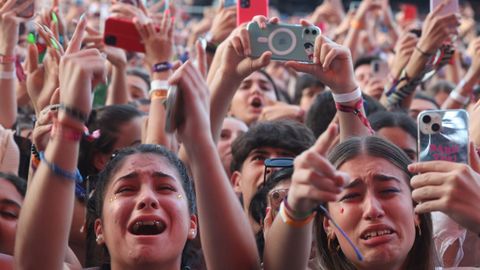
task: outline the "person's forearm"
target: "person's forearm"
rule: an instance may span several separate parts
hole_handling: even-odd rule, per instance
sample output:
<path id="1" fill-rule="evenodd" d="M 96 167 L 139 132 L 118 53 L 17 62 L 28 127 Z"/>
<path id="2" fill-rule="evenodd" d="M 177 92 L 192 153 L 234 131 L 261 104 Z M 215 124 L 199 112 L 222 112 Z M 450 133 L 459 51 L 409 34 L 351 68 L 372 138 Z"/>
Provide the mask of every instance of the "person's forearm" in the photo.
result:
<path id="1" fill-rule="evenodd" d="M 33 180 L 29 185 L 18 223 L 15 253 L 15 261 L 18 269 L 62 269 L 66 251 L 73 212 L 75 183 L 73 179 L 67 179 L 56 174 L 45 163 L 41 162 Z M 45 154 L 45 159 L 49 162 L 68 172 L 75 172 L 79 148 L 79 143 L 64 138 L 54 137 L 48 145 Z"/>
<path id="2" fill-rule="evenodd" d="M 453 57 L 453 63 L 447 65 L 446 68 L 446 79 L 451 82 L 457 85 L 460 81 L 461 75 L 462 77 L 461 70 L 462 68 L 460 64 L 460 60 L 458 52 L 455 52 L 452 57 Z"/>
<path id="3" fill-rule="evenodd" d="M 211 107 L 210 112 L 211 130 L 214 142 L 218 142 L 220 136 L 222 124 L 224 119 L 227 114 L 232 99 L 241 82 L 228 76 L 224 76 L 221 68 L 219 68 L 215 77 L 208 86 L 211 90 L 210 107 Z"/>
<path id="4" fill-rule="evenodd" d="M 17 114 L 17 105 L 15 85 L 16 76 L 15 75 L 15 67 L 13 63 L 9 64 L 0 64 L 0 72 L 4 73 L 4 77 L 8 77 L 7 74 L 12 74 L 11 78 L 5 78 L 0 78 L 0 96 L 1 94 L 0 103 L 0 125 L 1 125 L 8 129 L 12 128 L 16 120 Z"/>
<path id="5" fill-rule="evenodd" d="M 347 34 L 344 40 L 343 45 L 349 48 L 350 50 L 353 61 L 355 61 L 357 57 L 358 49 L 358 39 L 360 31 L 359 26 L 360 22 L 355 20 L 351 22 L 353 23 L 351 24 L 356 24 L 355 26 L 351 26 L 349 29 Z"/>
<path id="6" fill-rule="evenodd" d="M 449 96 L 441 106 L 442 109 L 458 109 L 466 107 L 460 100 L 461 99 L 469 100 L 472 93 L 474 87 L 478 79 L 477 77 L 473 75 L 469 72 L 459 84 L 454 88 Z M 453 98 L 452 95 L 456 95 L 460 98 Z"/>
<path id="7" fill-rule="evenodd" d="M 165 118 L 166 114 L 164 104 L 163 105 L 164 100 L 163 98 L 159 98 L 153 97 L 151 101 L 149 109 L 149 116 L 146 133 L 145 142 L 143 143 L 152 144 L 159 144 L 171 149 L 169 138 L 165 131 Z M 159 80 L 166 81 L 170 76 L 172 72 L 170 71 L 165 71 L 163 72 L 156 72 L 152 74 L 152 80 Z M 160 89 L 160 91 L 166 91 L 169 89 Z M 174 151 L 173 149 L 170 150 Z"/>
<path id="8" fill-rule="evenodd" d="M 113 66 L 112 71 L 111 82 L 108 88 L 106 101 L 106 105 L 120 104 L 124 104 L 128 103 L 128 92 L 127 85 L 126 72 L 125 67 L 119 67 Z"/>
<path id="9" fill-rule="evenodd" d="M 184 145 L 190 157 L 190 164 L 195 182 L 197 198 L 197 202 L 200 233 L 202 241 L 202 245 L 205 256 L 208 269 L 237 269 L 241 270 L 246 269 L 260 269 L 260 263 L 255 241 L 249 222 L 244 214 L 239 201 L 224 171 L 214 143 L 210 136 L 205 136 L 205 138 L 199 138 L 194 145 Z"/>
<path id="10" fill-rule="evenodd" d="M 300 228 L 294 228 L 282 221 L 280 216 L 278 214 L 269 230 L 265 240 L 264 257 L 264 270 L 277 270 L 306 269 L 311 250 L 313 222 Z"/>

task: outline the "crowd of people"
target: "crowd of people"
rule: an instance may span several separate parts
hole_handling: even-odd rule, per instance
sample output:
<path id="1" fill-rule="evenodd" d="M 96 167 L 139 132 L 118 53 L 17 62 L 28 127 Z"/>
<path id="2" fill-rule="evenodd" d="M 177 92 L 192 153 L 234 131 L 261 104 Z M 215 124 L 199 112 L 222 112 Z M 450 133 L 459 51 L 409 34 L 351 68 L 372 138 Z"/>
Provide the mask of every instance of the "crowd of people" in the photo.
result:
<path id="1" fill-rule="evenodd" d="M 480 148 L 480 39 L 472 1 L 461 1 L 458 12 L 444 12 L 455 0 L 445 0 L 424 15 L 421 9 L 387 0 L 363 0 L 348 7 L 339 0 L 325 0 L 309 12 L 286 17 L 271 6 L 268 17 L 259 14 L 251 20 L 262 30 L 273 24 L 290 23 L 304 29 L 321 29 L 315 38 L 310 62 L 272 60 L 272 51 L 267 50 L 258 57 L 252 57 L 253 45 L 246 22 L 237 25 L 237 8 L 221 1 L 195 15 L 185 1 L 77 1 L 0 0 L 0 269 L 240 269 L 290 270 L 379 269 L 451 269 L 480 266 Z M 446 160 L 426 161 L 418 158 L 419 127 L 416 117 L 426 110 L 461 110 L 469 112 L 469 144 L 465 163 Z M 135 29 L 144 52 L 135 52 L 105 44 L 105 21 L 110 18 L 126 21 Z"/>

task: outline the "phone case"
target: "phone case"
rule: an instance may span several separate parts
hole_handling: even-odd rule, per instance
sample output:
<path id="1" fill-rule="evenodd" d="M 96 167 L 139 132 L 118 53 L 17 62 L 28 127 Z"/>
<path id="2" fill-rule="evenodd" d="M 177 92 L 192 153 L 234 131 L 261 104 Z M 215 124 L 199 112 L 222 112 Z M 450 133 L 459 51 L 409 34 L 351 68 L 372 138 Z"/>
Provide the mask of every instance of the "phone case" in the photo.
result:
<path id="1" fill-rule="evenodd" d="M 371 70 L 374 78 L 381 79 L 383 80 L 384 79 L 388 77 L 389 69 L 388 64 L 386 61 L 380 60 L 373 60 L 371 64 Z"/>
<path id="2" fill-rule="evenodd" d="M 183 124 L 185 117 L 182 110 L 180 109 L 183 105 L 183 101 L 181 89 L 174 85 L 169 88 L 167 98 L 165 102 L 166 111 L 165 114 L 166 114 L 165 131 L 168 133 L 174 133 L 179 126 Z"/>
<path id="3" fill-rule="evenodd" d="M 21 12 L 18 13 L 18 16 L 24 18 L 30 18 L 34 15 L 35 11 L 35 2 L 32 2 L 26 9 Z M 16 0 L 16 7 L 18 7 L 24 4 L 27 0 Z"/>
<path id="4" fill-rule="evenodd" d="M 445 7 L 443 7 L 441 11 L 439 13 L 440 17 L 442 15 L 446 15 L 455 13 L 459 13 L 459 1 L 457 0 L 450 0 Z M 434 10 L 437 6 L 443 2 L 445 1 L 443 0 L 430 0 L 430 11 Z"/>
<path id="5" fill-rule="evenodd" d="M 235 0 L 225 0 L 224 2 L 224 6 L 225 8 L 229 7 L 238 5 L 237 4 L 237 1 Z"/>
<path id="6" fill-rule="evenodd" d="M 124 49 L 127 51 L 141 52 L 145 52 L 144 46 L 141 42 L 141 38 L 133 22 L 125 19 L 113 18 L 108 18 L 105 23 L 104 37 L 104 41 L 107 45 L 116 47 Z"/>
<path id="7" fill-rule="evenodd" d="M 250 22 L 254 16 L 258 15 L 262 15 L 266 17 L 268 17 L 268 0 L 237 0 L 237 25 L 240 25 L 247 22 Z"/>
<path id="8" fill-rule="evenodd" d="M 267 24 L 266 29 L 260 29 L 259 25 L 255 22 L 251 22 L 247 27 L 249 34 L 252 53 L 252 57 L 257 58 L 261 56 L 266 51 L 271 51 L 273 60 L 285 61 L 292 60 L 301 62 L 312 63 L 313 59 L 315 39 L 321 32 L 320 28 L 313 26 L 305 27 L 300 25 L 286 24 Z"/>
<path id="9" fill-rule="evenodd" d="M 468 129 L 468 113 L 464 110 L 427 110 L 420 113 L 417 118 L 418 126 L 418 160 L 422 161 L 443 160 L 468 164 L 468 146 L 469 142 Z"/>

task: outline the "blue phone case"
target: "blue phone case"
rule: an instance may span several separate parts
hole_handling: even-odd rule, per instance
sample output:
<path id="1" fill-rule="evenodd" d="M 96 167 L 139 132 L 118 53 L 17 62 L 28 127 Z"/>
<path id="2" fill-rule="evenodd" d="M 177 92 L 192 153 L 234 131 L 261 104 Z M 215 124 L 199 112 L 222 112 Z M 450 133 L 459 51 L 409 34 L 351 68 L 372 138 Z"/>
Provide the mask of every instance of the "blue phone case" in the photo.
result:
<path id="1" fill-rule="evenodd" d="M 252 53 L 252 57 L 257 58 L 261 56 L 266 51 L 271 51 L 273 60 L 287 61 L 291 60 L 300 62 L 313 63 L 314 46 L 316 37 L 321 34 L 321 30 L 315 26 L 306 27 L 299 25 L 277 23 L 279 24 L 267 24 L 266 29 L 260 29 L 259 25 L 255 22 L 250 22 L 247 27 L 249 34 Z"/>

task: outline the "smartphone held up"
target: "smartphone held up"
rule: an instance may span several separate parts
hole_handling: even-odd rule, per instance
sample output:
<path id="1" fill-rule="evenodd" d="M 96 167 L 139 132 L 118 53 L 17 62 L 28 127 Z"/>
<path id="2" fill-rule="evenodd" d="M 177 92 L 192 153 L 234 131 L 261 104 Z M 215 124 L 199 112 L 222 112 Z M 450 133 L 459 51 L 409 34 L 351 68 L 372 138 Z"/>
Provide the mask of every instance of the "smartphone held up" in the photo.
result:
<path id="1" fill-rule="evenodd" d="M 469 139 L 468 130 L 468 113 L 464 110 L 427 110 L 420 113 L 417 120 L 418 124 L 418 161 L 425 161 L 442 160 L 468 164 Z"/>
<path id="2" fill-rule="evenodd" d="M 272 51 L 272 60 L 289 61 L 291 60 L 300 62 L 313 63 L 314 47 L 316 37 L 321 34 L 321 30 L 316 26 L 306 26 L 280 23 L 276 24 L 268 23 L 266 28 L 262 29 L 255 21 L 248 24 L 247 29 L 249 33 L 252 53 L 252 57 L 257 58 L 261 56 L 266 51 Z"/>

